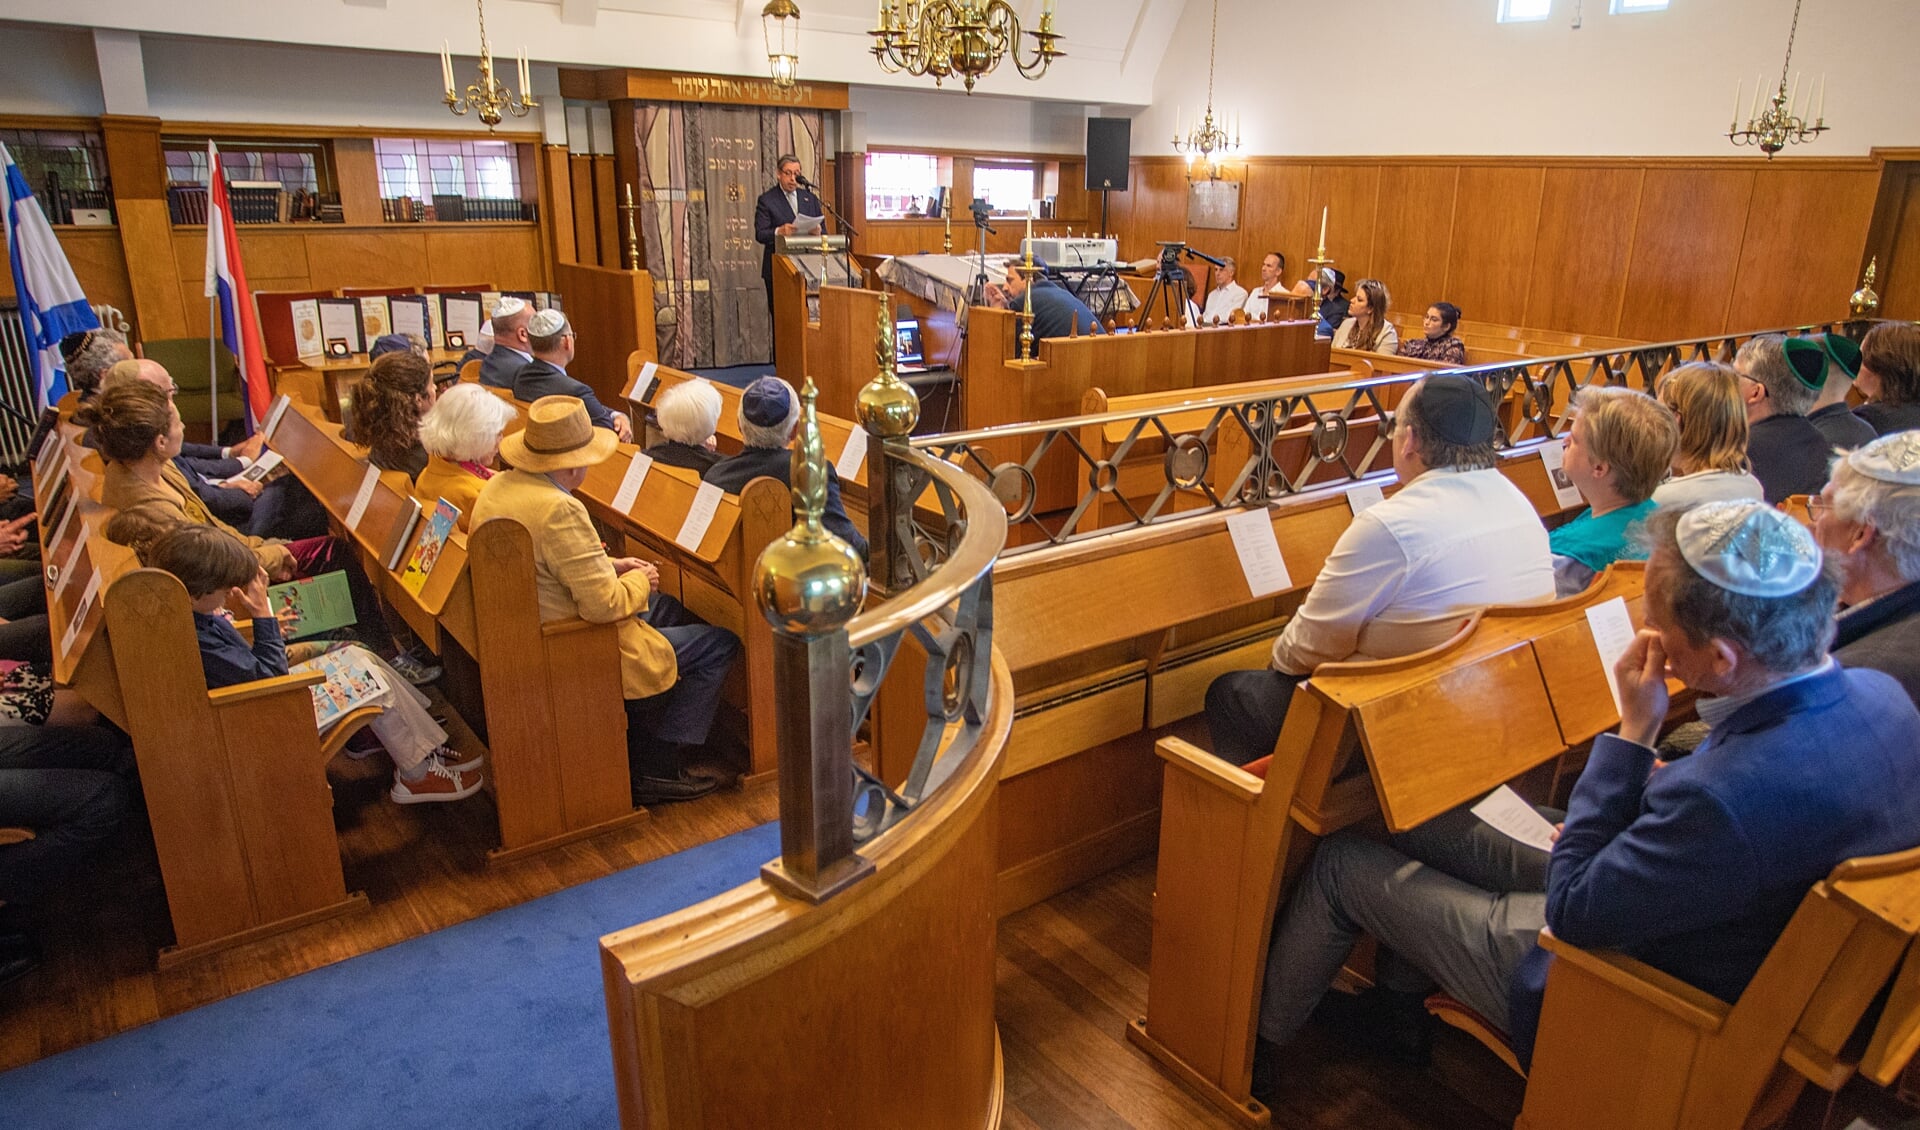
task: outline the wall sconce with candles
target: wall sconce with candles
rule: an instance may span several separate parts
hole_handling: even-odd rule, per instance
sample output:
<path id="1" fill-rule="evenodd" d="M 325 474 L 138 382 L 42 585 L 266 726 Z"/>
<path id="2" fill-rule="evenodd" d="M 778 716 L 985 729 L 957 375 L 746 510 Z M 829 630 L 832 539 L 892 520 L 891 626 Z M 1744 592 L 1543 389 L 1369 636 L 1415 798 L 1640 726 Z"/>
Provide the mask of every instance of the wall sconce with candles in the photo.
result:
<path id="1" fill-rule="evenodd" d="M 443 40 L 442 64 L 445 92 L 443 100 L 452 113 L 461 117 L 474 110 L 490 132 L 501 122 L 503 110 L 517 117 L 524 117 L 540 105 L 530 93 L 530 72 L 525 50 L 521 49 L 517 60 L 519 87 L 518 96 L 495 79 L 493 56 L 486 32 L 483 0 L 476 0 L 480 33 L 480 82 L 465 86 L 464 98 L 456 88 L 448 42 Z"/>

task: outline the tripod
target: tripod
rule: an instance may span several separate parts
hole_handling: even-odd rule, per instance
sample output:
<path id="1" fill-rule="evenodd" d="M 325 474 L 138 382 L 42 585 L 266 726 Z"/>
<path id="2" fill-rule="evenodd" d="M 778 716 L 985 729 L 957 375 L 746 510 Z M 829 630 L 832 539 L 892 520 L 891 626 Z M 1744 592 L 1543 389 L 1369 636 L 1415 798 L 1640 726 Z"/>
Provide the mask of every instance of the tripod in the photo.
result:
<path id="1" fill-rule="evenodd" d="M 1154 309 L 1156 298 L 1160 301 L 1163 315 L 1161 325 L 1168 325 L 1185 317 L 1190 298 L 1190 285 L 1185 270 L 1178 264 L 1179 255 L 1187 246 L 1182 242 L 1158 241 L 1161 251 L 1155 275 L 1138 315 L 1136 326 L 1143 327 Z"/>
<path id="2" fill-rule="evenodd" d="M 987 222 L 992 210 L 983 199 L 975 199 L 970 208 L 978 233 L 977 273 L 969 288 L 968 299 L 969 306 L 985 305 L 986 300 L 986 289 L 989 284 L 986 266 L 986 248 L 987 236 L 998 232 Z"/>

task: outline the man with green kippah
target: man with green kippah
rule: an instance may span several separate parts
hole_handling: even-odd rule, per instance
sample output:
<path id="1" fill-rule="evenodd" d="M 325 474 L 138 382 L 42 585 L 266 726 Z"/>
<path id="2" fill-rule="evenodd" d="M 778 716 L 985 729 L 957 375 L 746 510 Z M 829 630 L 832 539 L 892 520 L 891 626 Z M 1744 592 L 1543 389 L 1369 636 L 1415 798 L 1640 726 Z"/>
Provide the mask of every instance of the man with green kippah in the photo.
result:
<path id="1" fill-rule="evenodd" d="M 1813 376 L 1806 383 L 1820 390 L 1807 418 L 1828 440 L 1835 449 L 1852 449 L 1871 442 L 1877 436 L 1872 426 L 1854 414 L 1848 397 L 1859 368 L 1861 354 L 1858 344 L 1840 334 L 1821 334 L 1788 340 L 1785 347 L 1788 359 L 1797 372 Z"/>
<path id="2" fill-rule="evenodd" d="M 1753 475 L 1761 482 L 1767 502 L 1777 504 L 1792 496 L 1815 494 L 1825 485 L 1833 445 L 1806 417 L 1824 381 L 1824 371 L 1811 382 L 1789 362 L 1785 348 L 1787 340 L 1780 335 L 1760 335 L 1743 344 L 1732 366 L 1741 379 L 1739 386 L 1749 425 L 1748 457 Z"/>

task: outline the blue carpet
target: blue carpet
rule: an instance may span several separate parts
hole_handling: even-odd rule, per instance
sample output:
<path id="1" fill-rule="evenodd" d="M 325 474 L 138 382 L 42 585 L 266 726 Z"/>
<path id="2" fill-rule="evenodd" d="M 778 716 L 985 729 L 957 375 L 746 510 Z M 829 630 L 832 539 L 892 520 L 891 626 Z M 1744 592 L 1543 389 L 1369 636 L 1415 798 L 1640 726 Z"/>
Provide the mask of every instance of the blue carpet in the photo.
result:
<path id="1" fill-rule="evenodd" d="M 222 1001 L 0 1075 L 0 1125 L 13 1128 L 356 1127 L 612 1127 L 617 1119 L 597 941 L 600 935 L 683 908 L 749 880 L 779 852 L 778 823 L 771 823 L 570 889 Z"/>
<path id="2" fill-rule="evenodd" d="M 728 368 L 688 370 L 693 374 L 714 381 L 743 389 L 754 380 L 763 375 L 774 375 L 775 371 L 773 363 L 766 363 L 735 366 Z"/>

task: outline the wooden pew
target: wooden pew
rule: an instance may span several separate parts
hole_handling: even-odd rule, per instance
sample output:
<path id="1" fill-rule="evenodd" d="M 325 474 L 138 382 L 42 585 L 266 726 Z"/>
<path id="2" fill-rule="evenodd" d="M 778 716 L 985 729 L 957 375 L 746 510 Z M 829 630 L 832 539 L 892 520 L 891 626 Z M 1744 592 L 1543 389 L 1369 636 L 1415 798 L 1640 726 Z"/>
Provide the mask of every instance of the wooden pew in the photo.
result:
<path id="1" fill-rule="evenodd" d="M 499 863 L 629 824 L 647 815 L 631 806 L 616 624 L 590 624 L 574 619 L 541 625 L 538 618 L 531 557 L 518 524 L 452 535 L 420 594 L 401 586 L 394 563 L 410 544 L 411 516 L 418 511 L 404 474 L 383 473 L 351 538 L 381 595 L 447 664 L 443 690 L 490 750 L 488 778 L 500 819 L 500 846 L 488 858 Z M 342 528 L 367 467 L 358 448 L 345 442 L 335 426 L 304 405 L 290 406 L 270 442 Z"/>
<path id="2" fill-rule="evenodd" d="M 1454 638 L 1421 654 L 1392 660 L 1324 665 L 1297 688 L 1274 755 L 1243 770 L 1175 737 L 1159 742 L 1165 774 L 1147 1016 L 1130 1024 L 1129 1037 L 1184 1082 L 1247 1124 L 1265 1124 L 1268 1113 L 1248 1096 L 1258 998 L 1274 914 L 1317 839 L 1378 814 L 1392 832 L 1408 830 L 1562 754 L 1570 745 L 1555 693 L 1542 669 L 1538 640 L 1586 633 L 1585 609 L 1618 596 L 1635 611 L 1644 570 L 1615 567 L 1576 598 L 1467 618 Z M 1597 649 L 1586 635 L 1587 681 L 1605 686 Z M 1448 733 L 1448 757 L 1435 757 L 1426 734 Z"/>

